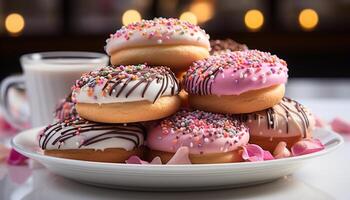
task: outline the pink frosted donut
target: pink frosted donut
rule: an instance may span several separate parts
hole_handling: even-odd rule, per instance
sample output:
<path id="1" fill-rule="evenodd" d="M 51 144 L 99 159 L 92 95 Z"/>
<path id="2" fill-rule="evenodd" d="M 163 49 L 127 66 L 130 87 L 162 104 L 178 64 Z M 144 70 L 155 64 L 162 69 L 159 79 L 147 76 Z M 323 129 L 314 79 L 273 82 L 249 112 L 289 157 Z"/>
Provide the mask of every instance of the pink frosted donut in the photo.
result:
<path id="1" fill-rule="evenodd" d="M 194 62 L 184 76 L 184 89 L 188 92 L 190 96 L 189 100 L 192 107 L 206 111 L 228 113 L 245 113 L 265 109 L 278 103 L 282 98 L 284 94 L 284 85 L 287 81 L 288 75 L 288 71 L 286 62 L 274 55 L 256 50 L 248 50 L 244 51 L 227 52 L 222 54 L 212 56 L 206 59 Z M 225 106 L 220 105 L 225 104 Z"/>
<path id="2" fill-rule="evenodd" d="M 183 110 L 170 117 L 163 120 L 149 132 L 147 140 L 147 145 L 150 150 L 151 159 L 156 156 L 160 156 L 163 162 L 168 161 L 171 157 L 180 147 L 185 146 L 189 147 L 190 157 L 192 163 L 211 163 L 232 162 L 236 162 L 241 160 L 239 152 L 240 147 L 247 144 L 249 140 L 248 128 L 243 124 L 225 115 L 219 114 L 215 114 L 202 111 L 189 111 Z"/>

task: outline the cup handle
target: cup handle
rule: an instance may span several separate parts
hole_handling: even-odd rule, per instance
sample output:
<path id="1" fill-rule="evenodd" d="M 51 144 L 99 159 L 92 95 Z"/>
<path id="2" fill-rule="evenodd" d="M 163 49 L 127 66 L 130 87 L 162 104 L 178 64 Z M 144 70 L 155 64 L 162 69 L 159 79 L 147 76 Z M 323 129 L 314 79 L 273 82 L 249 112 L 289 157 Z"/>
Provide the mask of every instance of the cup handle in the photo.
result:
<path id="1" fill-rule="evenodd" d="M 1 82 L 0 93 L 0 105 L 3 111 L 4 117 L 11 125 L 17 129 L 21 130 L 27 128 L 27 126 L 22 122 L 14 117 L 10 110 L 9 106 L 8 93 L 11 87 L 20 86 L 24 87 L 25 83 L 23 75 L 13 75 L 8 77 L 7 77 Z"/>

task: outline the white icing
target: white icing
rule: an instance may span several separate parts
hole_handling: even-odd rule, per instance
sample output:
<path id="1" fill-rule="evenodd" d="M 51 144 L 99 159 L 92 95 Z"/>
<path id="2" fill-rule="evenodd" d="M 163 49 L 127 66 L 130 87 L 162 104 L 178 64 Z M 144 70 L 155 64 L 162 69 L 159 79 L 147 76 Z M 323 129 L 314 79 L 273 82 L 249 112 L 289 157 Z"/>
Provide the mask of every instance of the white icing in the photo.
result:
<path id="1" fill-rule="evenodd" d="M 157 24 L 157 26 L 153 26 L 140 29 L 142 30 L 127 30 L 125 26 L 122 29 L 118 30 L 124 34 L 126 32 L 132 35 L 128 34 L 130 38 L 127 40 L 122 36 L 117 37 L 113 35 L 111 38 L 107 39 L 105 49 L 108 55 L 110 55 L 115 51 L 127 48 L 147 46 L 164 45 L 189 45 L 200 46 L 210 50 L 209 35 L 205 33 L 205 31 L 201 29 L 198 31 L 184 31 L 182 34 L 183 27 L 180 25 L 175 25 L 170 30 L 168 26 L 161 24 Z M 148 36 L 153 33 L 161 34 L 150 38 Z M 125 32 L 123 30 L 125 28 Z"/>
<path id="2" fill-rule="evenodd" d="M 52 144 L 60 135 L 61 137 L 61 132 L 73 127 L 66 127 L 54 133 L 50 133 L 49 131 L 56 126 L 55 126 L 46 131 L 51 134 L 49 136 L 53 135 L 46 144 L 46 148 L 44 149 L 50 150 L 54 150 L 61 149 L 59 150 L 72 149 L 88 149 L 103 150 L 109 148 L 121 148 L 127 151 L 133 150 L 135 148 L 135 144 L 131 141 L 123 138 L 113 138 L 107 139 L 93 143 L 89 145 L 79 147 L 83 141 L 88 139 L 113 130 L 113 128 L 106 130 L 90 130 L 86 132 L 81 133 L 70 138 L 66 140 L 62 143 L 58 142 L 54 144 Z M 124 134 L 121 136 L 137 141 L 137 136 L 133 134 Z M 144 138 L 142 133 L 137 133 L 135 132 L 140 140 L 140 145 L 144 144 Z M 46 136 L 43 136 L 39 141 L 41 146 Z"/>
<path id="3" fill-rule="evenodd" d="M 146 100 L 152 102 L 154 101 L 156 97 L 162 86 L 162 81 L 157 82 L 157 80 L 153 80 L 149 85 L 143 97 L 142 98 L 142 93 L 148 82 L 144 82 L 139 85 L 132 91 L 128 97 L 125 97 L 131 88 L 141 80 L 134 80 L 130 81 L 117 98 L 116 96 L 123 85 L 124 82 L 120 83 L 114 90 L 116 90 L 110 96 L 108 93 L 104 96 L 102 93 L 102 89 L 106 82 L 105 80 L 103 84 L 97 85 L 94 88 L 93 95 L 89 97 L 88 92 L 89 88 L 86 83 L 80 90 L 75 92 L 74 96 L 76 97 L 76 101 L 82 103 L 95 103 L 102 104 L 107 103 L 130 102 Z M 174 94 L 178 94 L 179 90 L 178 86 L 169 74 L 168 76 L 168 84 L 165 91 L 161 96 L 167 96 L 172 95 L 172 89 L 174 86 Z M 166 85 L 166 78 L 165 82 L 163 87 L 167 86 Z"/>

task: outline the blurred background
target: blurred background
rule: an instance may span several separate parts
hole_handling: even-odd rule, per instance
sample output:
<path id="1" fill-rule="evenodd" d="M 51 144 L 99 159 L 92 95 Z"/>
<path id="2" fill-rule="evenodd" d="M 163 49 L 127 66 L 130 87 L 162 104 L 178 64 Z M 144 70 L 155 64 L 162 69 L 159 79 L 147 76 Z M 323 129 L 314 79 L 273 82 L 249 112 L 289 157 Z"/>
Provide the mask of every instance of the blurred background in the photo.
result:
<path id="1" fill-rule="evenodd" d="M 350 77 L 350 55 L 350 0 L 209 0 L 54 0 L 0 0 L 0 47 L 1 71 L 0 80 L 10 74 L 21 72 L 19 57 L 23 54 L 31 52 L 65 50 L 97 51 L 102 52 L 107 37 L 123 25 L 142 19 L 151 19 L 155 17 L 177 17 L 198 24 L 210 34 L 212 39 L 218 39 L 231 38 L 239 42 L 244 43 L 249 47 L 271 52 L 288 61 L 291 77 L 325 77 L 329 78 Z"/>

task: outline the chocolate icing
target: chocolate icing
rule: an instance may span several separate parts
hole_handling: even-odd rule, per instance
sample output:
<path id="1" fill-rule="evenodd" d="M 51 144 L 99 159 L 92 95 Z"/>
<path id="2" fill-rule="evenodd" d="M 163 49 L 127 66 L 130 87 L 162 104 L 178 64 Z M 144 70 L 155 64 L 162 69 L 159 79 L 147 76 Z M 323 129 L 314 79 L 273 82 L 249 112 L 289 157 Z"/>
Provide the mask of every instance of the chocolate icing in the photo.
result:
<path id="1" fill-rule="evenodd" d="M 139 123 L 121 124 L 111 124 L 97 123 L 91 122 L 81 118 L 73 120 L 68 120 L 64 122 L 58 122 L 48 126 L 40 133 L 39 138 L 39 146 L 43 149 L 47 149 L 48 144 L 54 145 L 59 144 L 57 149 L 60 149 L 62 143 L 71 138 L 86 132 L 93 131 L 104 131 L 99 134 L 85 139 L 81 142 L 77 148 L 79 148 L 113 138 L 121 138 L 130 141 L 134 143 L 135 147 L 143 145 L 142 140 L 139 135 L 145 136 L 146 132 L 146 129 L 143 124 Z M 58 134 L 60 135 L 54 139 L 54 136 Z"/>
<path id="2" fill-rule="evenodd" d="M 179 90 L 179 84 L 173 72 L 169 68 L 160 66 L 158 67 L 151 67 L 144 65 L 135 65 L 133 66 L 109 66 L 103 68 L 98 71 L 94 71 L 84 75 L 77 81 L 73 89 L 79 89 L 86 85 L 90 88 L 93 89 L 98 82 L 102 79 L 106 79 L 107 80 L 102 88 L 102 92 L 111 96 L 119 97 L 126 88 L 128 84 L 132 81 L 137 80 L 138 82 L 126 92 L 125 97 L 127 98 L 134 92 L 137 87 L 144 87 L 140 96 L 143 98 L 148 88 L 152 81 L 157 81 L 157 83 L 161 83 L 161 87 L 154 98 L 153 103 L 161 96 L 163 95 L 170 84 L 171 84 L 171 95 L 176 95 Z M 118 91 L 116 89 L 121 83 L 122 85 Z"/>
<path id="3" fill-rule="evenodd" d="M 287 97 L 284 97 L 281 102 L 273 107 L 269 108 L 265 110 L 254 113 L 244 114 L 233 115 L 233 118 L 241 122 L 246 122 L 251 119 L 255 120 L 259 120 L 260 117 L 262 117 L 261 114 L 257 114 L 262 112 L 266 117 L 266 123 L 267 129 L 276 129 L 278 125 L 276 122 L 277 122 L 277 117 L 282 117 L 285 121 L 285 126 L 286 124 L 285 131 L 287 133 L 289 133 L 289 125 L 290 121 L 296 121 L 294 120 L 290 120 L 294 117 L 296 117 L 301 120 L 302 126 L 303 127 L 302 134 L 303 138 L 306 138 L 308 132 L 310 127 L 310 122 L 309 120 L 310 114 L 305 108 L 305 107 L 296 101 L 291 99 Z M 282 108 L 284 112 L 284 113 L 277 112 L 275 107 L 278 106 Z M 297 112 L 295 110 L 291 109 L 291 105 L 292 105 L 296 108 Z"/>

